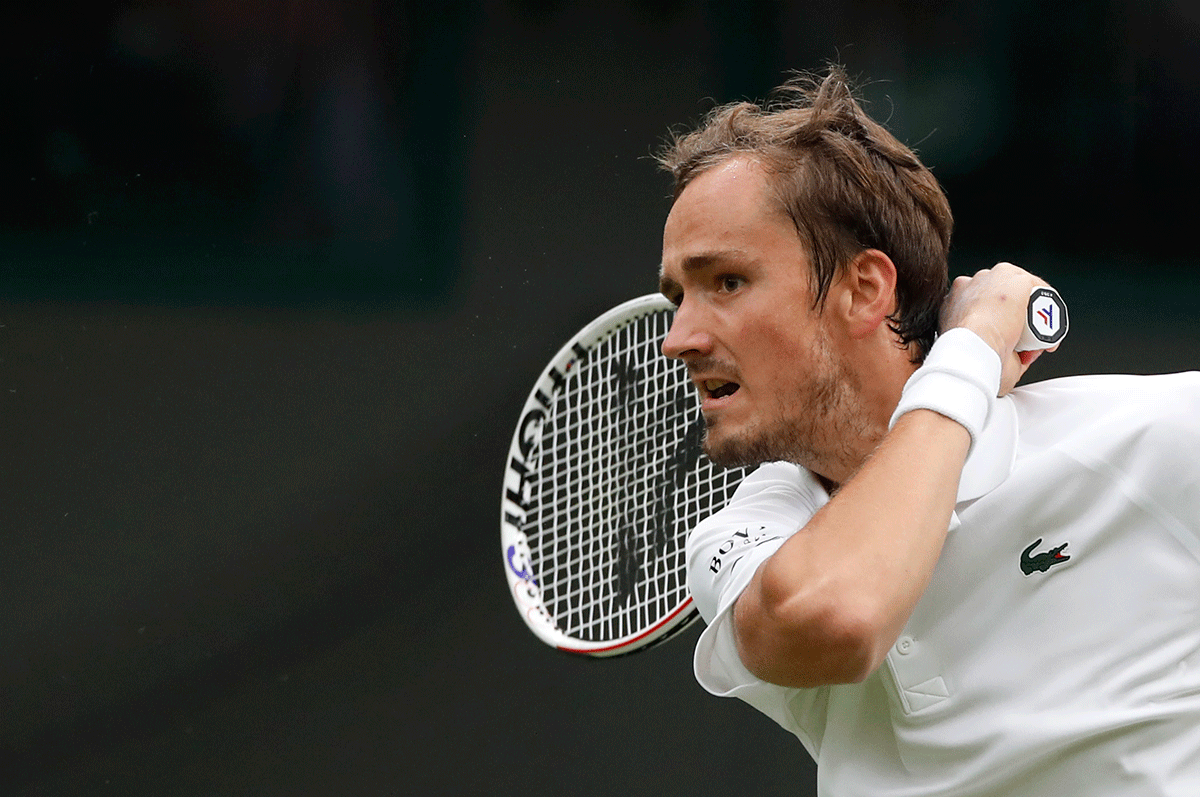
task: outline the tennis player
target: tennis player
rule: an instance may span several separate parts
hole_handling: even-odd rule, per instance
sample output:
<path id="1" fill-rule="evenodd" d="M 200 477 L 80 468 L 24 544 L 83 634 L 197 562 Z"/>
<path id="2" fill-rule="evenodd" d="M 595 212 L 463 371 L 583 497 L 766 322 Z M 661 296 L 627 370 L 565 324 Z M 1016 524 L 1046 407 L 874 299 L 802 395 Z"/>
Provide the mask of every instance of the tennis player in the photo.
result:
<path id="1" fill-rule="evenodd" d="M 675 200 L 664 229 L 660 290 L 679 307 L 662 351 L 686 363 L 702 399 L 708 455 L 722 464 L 758 465 L 727 506 L 694 529 L 688 543 L 689 587 L 707 624 L 695 651 L 695 677 L 712 694 L 742 698 L 796 735 L 817 763 L 821 796 L 1200 796 L 1200 374 L 1073 377 L 1013 388 L 1039 353 L 1016 353 L 1031 292 L 1043 281 L 1008 263 L 955 280 L 947 295 L 947 258 L 953 217 L 930 170 L 859 107 L 840 67 L 822 77 L 791 82 L 767 108 L 744 103 L 718 108 L 694 131 L 674 138 L 659 159 L 675 178 Z"/>

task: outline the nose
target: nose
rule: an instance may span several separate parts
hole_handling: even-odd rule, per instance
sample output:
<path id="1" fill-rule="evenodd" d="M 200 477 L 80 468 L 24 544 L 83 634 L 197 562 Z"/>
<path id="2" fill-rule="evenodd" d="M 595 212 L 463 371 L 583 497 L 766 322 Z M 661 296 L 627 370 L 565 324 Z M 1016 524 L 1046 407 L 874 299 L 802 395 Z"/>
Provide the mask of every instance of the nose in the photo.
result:
<path id="1" fill-rule="evenodd" d="M 682 359 L 693 355 L 710 356 L 712 351 L 712 338 L 704 329 L 704 325 L 693 308 L 685 302 L 676 309 L 669 331 L 662 344 L 662 352 L 667 358 Z"/>

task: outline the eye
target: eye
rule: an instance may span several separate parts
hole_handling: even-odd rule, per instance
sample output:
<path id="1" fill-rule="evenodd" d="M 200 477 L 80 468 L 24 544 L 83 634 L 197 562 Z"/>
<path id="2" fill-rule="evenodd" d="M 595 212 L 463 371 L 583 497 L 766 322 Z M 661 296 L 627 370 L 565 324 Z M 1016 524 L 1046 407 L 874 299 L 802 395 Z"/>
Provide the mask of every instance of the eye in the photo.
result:
<path id="1" fill-rule="evenodd" d="M 725 293 L 734 293 L 745 285 L 745 279 L 739 276 L 733 275 L 723 275 L 718 278 L 719 289 Z"/>

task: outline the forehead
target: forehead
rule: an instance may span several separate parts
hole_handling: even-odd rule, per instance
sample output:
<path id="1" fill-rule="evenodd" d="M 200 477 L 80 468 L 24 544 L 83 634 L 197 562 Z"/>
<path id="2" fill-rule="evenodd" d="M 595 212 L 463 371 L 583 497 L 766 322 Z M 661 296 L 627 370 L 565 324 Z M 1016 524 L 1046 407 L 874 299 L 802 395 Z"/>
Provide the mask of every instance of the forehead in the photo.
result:
<path id="1" fill-rule="evenodd" d="M 791 220 L 782 212 L 766 173 L 758 163 L 748 156 L 734 156 L 695 177 L 683 190 L 671 209 L 664 227 L 662 273 L 665 277 L 679 277 L 685 264 L 699 259 L 712 260 L 715 253 L 737 254 L 741 259 L 755 259 L 782 247 L 793 251 L 800 243 Z"/>
<path id="2" fill-rule="evenodd" d="M 755 217 L 773 213 L 776 207 L 766 174 L 761 166 L 748 155 L 735 155 L 693 177 L 673 204 L 666 223 L 668 233 L 672 227 L 689 227 L 696 224 L 702 229 L 720 229 L 721 225 L 744 223 L 757 220 Z"/>

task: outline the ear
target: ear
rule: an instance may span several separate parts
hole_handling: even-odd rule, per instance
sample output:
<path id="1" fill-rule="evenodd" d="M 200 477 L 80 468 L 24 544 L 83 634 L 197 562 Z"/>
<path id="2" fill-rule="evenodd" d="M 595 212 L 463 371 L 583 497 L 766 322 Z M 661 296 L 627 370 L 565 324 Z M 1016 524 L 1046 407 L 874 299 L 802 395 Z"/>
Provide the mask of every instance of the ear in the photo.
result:
<path id="1" fill-rule="evenodd" d="M 857 340 L 865 338 L 876 332 L 895 308 L 896 267 L 889 257 L 880 250 L 868 249 L 859 253 L 845 268 L 839 278 L 831 288 L 833 304 L 850 337 Z"/>

